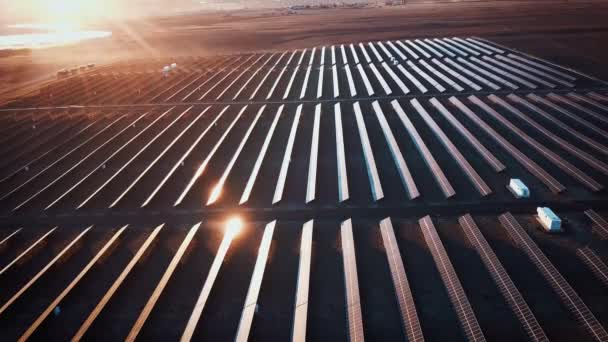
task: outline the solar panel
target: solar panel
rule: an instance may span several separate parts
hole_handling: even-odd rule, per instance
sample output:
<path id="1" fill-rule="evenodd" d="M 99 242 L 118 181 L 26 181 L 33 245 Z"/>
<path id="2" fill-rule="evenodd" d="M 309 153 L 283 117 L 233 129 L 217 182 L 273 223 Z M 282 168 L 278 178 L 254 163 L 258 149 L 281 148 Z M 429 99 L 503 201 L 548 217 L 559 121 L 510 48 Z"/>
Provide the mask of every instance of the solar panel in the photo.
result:
<path id="1" fill-rule="evenodd" d="M 604 123 L 608 123 L 608 119 L 602 115 L 596 112 L 582 106 L 574 102 L 567 98 L 557 94 L 551 93 L 547 95 L 550 99 L 555 100 L 559 102 L 564 103 L 593 118 Z"/>
<path id="2" fill-rule="evenodd" d="M 496 53 L 503 54 L 505 53 L 505 51 L 501 49 L 495 47 L 491 45 L 485 43 L 476 39 L 471 38 L 467 38 L 466 40 L 476 45 L 481 46 L 492 51 Z"/>
<path id="3" fill-rule="evenodd" d="M 469 180 L 481 196 L 487 196 L 493 192 L 481 177 L 470 164 L 448 137 L 432 118 L 429 114 L 416 99 L 410 101 L 418 113 L 423 119 L 444 147 L 460 167 L 464 173 L 468 176 Z M 443 182 L 448 182 L 444 175 L 442 179 L 439 173 L 437 181 L 441 184 Z"/>
<path id="4" fill-rule="evenodd" d="M 475 249 L 509 306 L 520 322 L 530 339 L 534 341 L 549 341 L 542 328 L 520 293 L 488 243 L 484 237 L 470 214 L 467 214 L 460 217 L 458 221 L 466 235 L 468 240 Z"/>
<path id="5" fill-rule="evenodd" d="M 362 52 L 365 59 L 366 63 L 372 63 L 372 61 L 367 51 L 366 50 L 364 44 L 360 42 L 359 44 L 358 42 L 358 46 L 361 51 Z"/>
<path id="6" fill-rule="evenodd" d="M 599 101 L 608 101 L 608 97 L 605 96 L 597 93 L 595 92 L 591 92 L 587 93 L 588 96 L 595 99 Z"/>
<path id="7" fill-rule="evenodd" d="M 552 102 L 543 97 L 541 97 L 535 94 L 528 94 L 527 97 L 532 100 L 536 102 L 541 103 L 546 106 L 556 111 L 574 121 L 603 136 L 608 136 L 608 132 L 602 129 L 590 122 L 580 117 Z"/>
<path id="8" fill-rule="evenodd" d="M 0 246 L 1 246 L 7 242 L 13 237 L 19 233 L 23 228 L 18 228 L 10 234 L 8 235 L 0 241 Z M 0 274 L 2 273 L 1 271 Z"/>
<path id="9" fill-rule="evenodd" d="M 78 208 L 80 208 L 87 204 L 88 202 L 100 192 L 122 172 L 129 167 L 129 165 L 139 157 L 148 148 L 190 111 L 194 107 L 190 106 L 169 123 L 158 133 L 136 152 L 128 161 L 124 162 L 120 168 L 115 172 L 101 185 L 95 190 L 83 201 L 79 204 Z M 69 190 L 55 200 L 55 202 L 51 203 L 47 208 L 52 206 L 62 198 L 92 175 L 92 174 L 99 169 L 96 168 L 95 170 L 83 177 Z M 125 147 L 129 144 L 127 143 L 117 150 L 109 157 L 104 160 L 101 165 L 105 165 L 117 154 Z M 137 136 L 133 137 L 137 139 Z"/>
<path id="10" fill-rule="evenodd" d="M 216 202 L 219 198 L 223 190 L 224 185 L 228 177 L 250 136 L 253 130 L 263 113 L 267 105 L 263 105 L 258 111 L 254 119 L 249 126 L 230 161 L 226 167 L 220 178 L 214 186 L 212 191 L 208 198 L 207 205 L 210 205 Z"/>
<path id="11" fill-rule="evenodd" d="M 225 232 L 225 233 L 206 278 L 202 289 L 197 300 L 181 338 L 180 341 L 185 342 L 189 342 L 192 338 L 194 332 L 211 291 L 228 250 L 234 237 L 231 232 Z"/>
<path id="12" fill-rule="evenodd" d="M 462 42 L 455 39 L 447 38 L 443 38 L 443 40 L 447 42 L 449 44 L 451 44 L 468 53 L 474 56 L 480 56 L 481 54 L 477 51 L 462 43 Z"/>
<path id="13" fill-rule="evenodd" d="M 148 196 L 144 202 L 142 203 L 141 207 L 147 206 L 155 197 L 158 193 L 164 186 L 168 180 L 172 177 L 175 172 L 190 155 L 195 148 L 200 142 L 215 125 L 222 116 L 228 110 L 229 106 L 225 106 L 218 114 L 215 118 L 190 146 L 188 149 L 173 166 L 169 172 L 165 176 L 161 181 L 155 188 Z"/>
<path id="14" fill-rule="evenodd" d="M 299 123 L 301 115 L 302 109 L 302 103 L 297 108 L 290 132 L 285 151 L 284 156 L 282 160 L 280 172 L 277 181 L 273 197 L 273 204 L 278 203 L 282 199 L 288 170 L 291 159 L 292 152 Z"/>
<path id="15" fill-rule="evenodd" d="M 331 47 L 331 59 L 332 65 L 336 65 L 336 58 L 335 47 L 333 44 Z"/>
<path id="16" fill-rule="evenodd" d="M 525 86 L 525 87 L 533 89 L 537 89 L 538 87 L 537 85 L 519 77 L 514 75 L 513 74 L 493 65 L 474 57 L 471 57 L 470 60 L 473 61 L 487 69 L 503 77 L 511 80 Z"/>
<path id="17" fill-rule="evenodd" d="M 577 139 L 591 147 L 604 154 L 608 154 L 608 147 L 590 138 L 576 130 L 571 127 L 559 119 L 555 116 L 543 110 L 521 97 L 514 94 L 506 96 L 511 100 L 517 103 L 521 104 L 530 110 L 534 113 L 544 118 L 548 121 L 551 122 Z M 537 95 L 530 94 L 527 98 L 533 99 Z"/>
<path id="18" fill-rule="evenodd" d="M 426 58 L 431 58 L 431 55 L 419 46 L 413 41 L 409 40 L 404 41 L 413 48 L 419 53 Z"/>
<path id="19" fill-rule="evenodd" d="M 568 79 L 572 81 L 576 80 L 576 77 L 570 75 L 550 67 L 546 65 L 541 64 L 524 57 L 509 53 L 508 57 L 515 59 L 543 70 L 551 72 L 557 75 Z M 481 43 L 478 40 L 477 43 Z"/>
<path id="20" fill-rule="evenodd" d="M 58 163 L 82 148 L 105 131 L 109 129 L 124 118 L 127 115 L 124 115 L 115 120 L 109 125 L 87 140 L 65 154 L 31 177 L 30 177 L 25 181 L 4 194 L 0 199 L 0 201 L 7 198 L 36 179 Z M 66 171 L 54 179 L 55 183 L 90 158 L 93 154 L 101 149 L 119 136 L 147 115 L 149 113 L 144 113 L 128 123 L 117 132 L 102 143 L 82 158 Z"/>
<path id="21" fill-rule="evenodd" d="M 380 222 L 380 229 L 394 287 L 400 312 L 403 329 L 409 342 L 424 341 L 424 338 L 414 301 L 405 270 L 400 252 L 397 243 L 392 223 L 390 218 L 386 218 Z"/>
<path id="22" fill-rule="evenodd" d="M 440 101 L 433 97 L 430 102 L 443 116 L 473 147 L 482 157 L 486 162 L 489 165 L 493 168 L 495 172 L 503 172 L 506 168 L 503 163 L 488 150 L 471 132 L 457 120 L 448 109 L 443 106 Z"/>
<path id="23" fill-rule="evenodd" d="M 344 45 L 341 45 L 340 47 L 342 59 L 343 60 L 343 64 L 349 65 L 348 64 L 348 60 L 345 50 Z"/>
<path id="24" fill-rule="evenodd" d="M 0 316 L 31 287 L 35 283 L 51 268 L 76 244 L 86 234 L 93 228 L 93 226 L 89 226 L 81 232 L 67 245 L 49 262 L 24 285 L 8 300 L 0 308 Z"/>
<path id="25" fill-rule="evenodd" d="M 384 70 L 388 73 L 391 78 L 398 86 L 401 90 L 404 95 L 409 94 L 409 90 L 405 84 L 403 82 L 388 65 L 384 62 L 382 62 L 382 66 Z"/>
<path id="26" fill-rule="evenodd" d="M 322 64 L 319 68 L 318 81 L 317 87 L 317 91 L 316 98 L 318 99 L 322 97 L 323 93 L 323 86 L 324 72 L 324 68 Z"/>
<path id="27" fill-rule="evenodd" d="M 602 185 L 587 175 L 579 169 L 528 135 L 518 128 L 503 116 L 476 97 L 472 95 L 469 100 L 480 107 L 489 115 L 516 134 L 529 145 L 553 163 L 557 167 L 579 181 L 579 182 L 593 191 L 598 191 L 602 189 Z M 488 97 L 494 99 L 493 94 Z"/>
<path id="28" fill-rule="evenodd" d="M 310 75 L 312 69 L 312 65 L 310 63 L 307 68 L 301 90 L 300 94 L 299 99 L 303 99 L 305 97 L 308 86 L 308 83 Z"/>
<path id="29" fill-rule="evenodd" d="M 125 339 L 125 341 L 135 341 L 142 328 L 161 295 L 187 249 L 199 228 L 202 223 L 197 223 L 191 228 L 174 255 L 158 283 L 154 290 L 131 329 L 128 335 Z"/>
<path id="30" fill-rule="evenodd" d="M 353 108 L 361 142 L 365 162 L 371 190 L 374 201 L 378 201 L 384 197 L 384 195 L 376 164 L 365 124 L 361 110 L 358 102 L 354 102 Z"/>
<path id="31" fill-rule="evenodd" d="M 478 126 L 483 130 L 514 158 L 529 172 L 535 176 L 554 193 L 559 193 L 565 190 L 565 187 L 533 161 L 505 139 L 497 132 L 482 120 L 459 100 L 454 97 L 452 97 L 448 100 L 457 107 Z"/>
<path id="32" fill-rule="evenodd" d="M 451 303 L 458 317 L 460 325 L 468 341 L 485 341 L 485 338 L 458 277 L 451 263 L 443 245 L 438 235 L 430 216 L 426 216 L 419 220 L 419 224 L 430 252 L 441 277 L 443 283 L 446 288 Z"/>
<path id="33" fill-rule="evenodd" d="M 399 147 L 382 110 L 377 101 L 372 103 L 374 111 L 382 129 L 385 138 L 396 166 L 399 172 L 400 177 L 406 191 L 409 199 L 419 198 L 420 194 Z"/>
<path id="34" fill-rule="evenodd" d="M 502 55 L 496 55 L 496 59 L 503 61 L 519 68 L 535 74 L 543 77 L 544 78 L 560 84 L 567 87 L 574 87 L 574 84 L 564 80 L 532 67 Z"/>
<path id="35" fill-rule="evenodd" d="M 371 50 L 376 58 L 378 62 L 382 62 L 384 61 L 382 56 L 379 53 L 375 47 L 371 42 L 367 42 L 368 46 Z"/>
<path id="36" fill-rule="evenodd" d="M 417 87 L 420 92 L 424 94 L 428 92 L 428 89 L 421 83 L 408 71 L 401 65 L 397 66 L 400 72 Z"/>
<path id="37" fill-rule="evenodd" d="M 354 60 L 355 65 L 360 63 L 360 61 L 353 45 L 354 44 L 349 44 L 349 49 L 350 47 L 351 54 Z"/>
<path id="38" fill-rule="evenodd" d="M 422 70 L 415 64 L 410 61 L 407 62 L 407 63 L 409 67 L 413 69 L 418 74 L 423 78 L 430 84 L 438 91 L 441 92 L 445 92 L 446 89 L 440 84 L 425 72 Z"/>
<path id="39" fill-rule="evenodd" d="M 361 64 L 357 64 L 357 68 L 362 79 L 365 87 L 369 96 L 373 96 L 375 93 L 373 88 L 368 78 L 367 74 L 363 68 Z"/>
<path id="40" fill-rule="evenodd" d="M 435 59 L 432 59 L 432 62 L 438 66 L 443 70 L 471 88 L 476 91 L 480 91 L 482 88 L 478 85 L 462 75 L 458 73 L 444 64 L 439 60 Z"/>
<path id="41" fill-rule="evenodd" d="M 470 62 L 460 57 L 456 58 L 460 63 L 489 78 L 510 88 L 514 90 L 520 89 L 518 88 L 520 87 L 513 83 L 508 81 L 505 79 Z M 495 70 L 496 68 L 491 67 Z"/>
<path id="42" fill-rule="evenodd" d="M 594 274 L 604 285 L 608 287 L 608 267 L 595 253 L 590 247 L 585 247 L 577 250 L 577 255 Z"/>
<path id="43" fill-rule="evenodd" d="M 233 69 L 225 75 L 220 80 L 216 82 L 205 92 L 197 99 L 200 101 L 203 99 L 218 86 L 226 79 L 251 59 L 253 56 L 249 57 L 244 62 L 240 64 L 234 69 Z M 271 54 L 261 67 L 260 66 L 246 83 L 243 86 L 237 93 L 233 98 L 237 98 L 238 94 L 248 85 L 251 80 L 272 58 L 275 54 Z"/>
<path id="44" fill-rule="evenodd" d="M 349 198 L 348 180 L 346 168 L 346 159 L 342 121 L 341 108 L 340 103 L 335 103 L 334 108 L 335 127 L 336 135 L 337 163 L 338 187 L 338 193 L 339 201 L 342 202 L 348 200 Z"/>
<path id="45" fill-rule="evenodd" d="M 63 300 L 78 284 L 100 259 L 112 246 L 126 229 L 128 225 L 125 225 L 113 234 L 113 235 L 106 243 L 69 284 L 47 307 L 29 327 L 18 340 L 23 341 L 28 340 L 53 311 Z"/>
<path id="46" fill-rule="evenodd" d="M 456 57 L 456 55 L 451 51 L 447 49 L 443 46 L 439 45 L 438 43 L 434 41 L 429 39 L 425 39 L 424 42 L 429 46 L 434 47 L 437 52 L 448 56 L 452 58 Z"/>
<path id="47" fill-rule="evenodd" d="M 474 44 L 467 40 L 462 39 L 457 37 L 453 37 L 452 39 L 457 42 L 471 49 L 472 50 L 477 51 L 483 54 L 487 54 L 491 56 L 492 52 L 485 48 L 481 46 Z"/>
<path id="48" fill-rule="evenodd" d="M 608 239 L 608 222 L 602 217 L 593 210 L 589 209 L 585 211 L 585 215 L 591 220 L 594 225 L 594 231 L 595 231 L 604 239 Z"/>
<path id="49" fill-rule="evenodd" d="M 72 339 L 73 342 L 81 341 L 90 327 L 122 284 L 131 271 L 141 258 L 155 239 L 160 231 L 164 227 L 164 223 L 159 225 L 149 234 L 147 238 L 137 251 L 123 270 L 87 318 L 80 327 Z"/>
<path id="50" fill-rule="evenodd" d="M 20 260 L 26 256 L 37 246 L 43 243 L 49 235 L 50 235 L 59 227 L 55 226 L 39 238 L 27 248 L 24 250 L 9 263 L 0 270 L 0 276 L 6 272 L 14 265 L 18 264 Z M 1 245 L 18 232 L 19 230 L 6 237 L 8 238 L 3 239 Z"/>
<path id="51" fill-rule="evenodd" d="M 311 150 L 309 162 L 309 166 L 307 186 L 306 197 L 306 203 L 310 203 L 311 201 L 315 200 L 316 196 L 316 186 L 318 157 L 319 147 L 319 131 L 321 115 L 321 104 L 317 104 L 315 108 L 315 114 L 314 118 L 312 139 L 311 146 Z"/>
<path id="52" fill-rule="evenodd" d="M 428 70 L 437 77 L 442 80 L 447 84 L 451 86 L 454 90 L 459 91 L 459 92 L 464 90 L 464 88 L 449 78 L 444 74 L 440 72 L 431 65 L 424 60 L 421 60 L 420 63 Z"/>
<path id="53" fill-rule="evenodd" d="M 449 42 L 444 39 L 435 38 L 434 41 L 439 44 L 443 46 L 444 46 L 457 54 L 457 55 L 465 57 L 469 56 L 469 54 L 465 51 L 464 51 L 457 46 L 449 43 Z"/>
<path id="54" fill-rule="evenodd" d="M 109 208 L 115 207 L 131 190 L 160 160 L 194 125 L 198 122 L 211 107 L 207 107 L 190 122 L 171 142 L 171 143 L 166 146 L 162 152 L 158 154 L 156 158 L 138 175 L 136 179 L 132 181 L 130 185 L 110 204 Z M 79 208 L 83 206 L 82 203 Z"/>
<path id="55" fill-rule="evenodd" d="M 334 65 L 332 65 L 332 78 L 333 90 L 333 94 L 334 98 L 336 98 L 340 96 L 340 93 L 338 79 L 337 67 L 334 63 Z"/>
<path id="56" fill-rule="evenodd" d="M 300 250 L 296 296 L 292 337 L 292 342 L 302 342 L 306 341 L 306 334 L 308 307 L 309 295 L 310 271 L 311 263 L 313 224 L 313 220 L 310 220 L 303 225 L 302 230 Z"/>
<path id="57" fill-rule="evenodd" d="M 574 290 L 535 243 L 517 221 L 511 213 L 508 212 L 499 216 L 499 220 L 514 241 L 524 252 L 560 298 L 563 304 L 583 327 L 598 341 L 604 341 L 608 340 L 608 334 L 585 304 L 580 298 Z"/>
<path id="58" fill-rule="evenodd" d="M 344 66 L 344 68 L 346 72 L 351 97 L 355 97 L 357 95 L 357 91 L 354 83 L 352 74 L 348 64 Z"/>
<path id="59" fill-rule="evenodd" d="M 401 41 L 396 41 L 397 45 L 398 45 L 412 57 L 415 59 L 420 59 L 419 55 L 417 54 L 411 49 Z"/>
<path id="60" fill-rule="evenodd" d="M 392 94 L 392 90 L 384 78 L 380 73 L 374 64 L 369 64 L 369 66 L 378 81 L 381 85 L 386 95 L 388 95 Z"/>
<path id="61" fill-rule="evenodd" d="M 273 53 L 265 60 L 264 61 L 260 67 L 256 69 L 243 84 L 232 98 L 234 100 L 236 100 L 247 87 L 249 84 L 268 63 L 273 58 L 275 54 Z"/>
<path id="62" fill-rule="evenodd" d="M 348 331 L 349 341 L 354 342 L 364 341 L 363 325 L 359 289 L 359 285 L 356 262 L 355 250 L 351 218 L 341 223 L 341 236 L 344 276 L 346 297 L 346 306 L 348 326 Z"/>
<path id="63" fill-rule="evenodd" d="M 260 246 L 258 251 L 258 255 L 256 261 L 244 305 L 235 340 L 237 342 L 245 342 L 249 339 L 249 335 L 256 309 L 257 302 L 265 270 L 274 231 L 276 225 L 276 221 L 272 221 L 266 225 Z"/>
<path id="64" fill-rule="evenodd" d="M 405 60 L 408 58 L 390 41 L 386 41 L 386 43 L 391 49 L 392 50 L 399 56 L 401 60 Z"/>
<path id="65" fill-rule="evenodd" d="M 257 64 L 258 62 L 265 55 L 260 55 L 260 57 L 247 66 L 244 70 L 227 85 L 225 89 L 214 99 L 218 100 L 221 99 L 236 82 L 242 78 L 245 73 L 247 73 L 251 67 Z"/>
<path id="66" fill-rule="evenodd" d="M 608 176 L 608 165 L 597 159 L 591 155 L 568 142 L 550 131 L 527 115 L 512 106 L 503 100 L 491 94 L 489 98 L 495 103 L 500 105 L 533 127 L 544 135 L 549 139 L 554 142 L 572 155 L 586 162 L 590 166 Z M 512 100 L 515 95 L 511 94 L 506 97 Z"/>
<path id="67" fill-rule="evenodd" d="M 478 81 L 488 87 L 493 89 L 494 90 L 501 90 L 500 86 L 499 86 L 492 82 L 480 76 L 476 73 L 469 69 L 465 68 L 451 59 L 445 58 L 444 61 L 460 71 Z"/>
<path id="68" fill-rule="evenodd" d="M 437 50 L 429 44 L 426 43 L 426 41 L 423 41 L 419 39 L 416 39 L 415 42 L 421 46 L 425 48 L 429 51 L 435 56 L 439 58 L 443 58 L 443 54 Z"/>
<path id="69" fill-rule="evenodd" d="M 550 88 L 556 88 L 556 85 L 539 77 L 532 75 L 527 72 L 506 64 L 502 61 L 496 60 L 492 58 L 487 56 L 482 56 L 483 60 L 487 61 L 503 69 L 507 70 L 512 73 L 519 75 L 522 77 L 543 85 Z"/>
<path id="70" fill-rule="evenodd" d="M 274 70 L 275 68 L 280 62 L 283 58 L 286 53 L 287 52 L 283 52 L 275 62 L 275 64 L 271 67 L 269 69 L 250 96 L 249 99 L 250 100 L 254 99 L 260 88 L 262 87 L 266 80 Z"/>
<path id="71" fill-rule="evenodd" d="M 446 199 L 455 195 L 455 191 L 452 187 L 446 176 L 428 148 L 412 122 L 397 101 L 393 100 L 391 104 L 412 140 L 414 141 L 415 145 L 439 186 Z M 414 102 L 410 103 L 415 106 Z"/>
<path id="72" fill-rule="evenodd" d="M 585 96 L 570 92 L 570 93 L 567 94 L 568 97 L 577 101 L 583 102 L 601 110 L 605 112 L 608 112 L 608 106 L 603 105 Z"/>
<path id="73" fill-rule="evenodd" d="M 394 59 L 394 57 L 391 52 L 387 49 L 381 41 L 376 42 L 376 44 L 380 47 L 383 52 L 389 59 L 390 60 Z"/>
<path id="74" fill-rule="evenodd" d="M 247 106 L 243 106 L 235 118 L 225 130 L 221 137 L 217 141 L 213 148 L 208 154 L 204 161 L 201 163 L 188 183 L 175 202 L 174 206 L 180 205 L 186 196 L 190 191 L 194 185 L 205 171 L 209 163 L 230 132 L 247 108 Z"/>

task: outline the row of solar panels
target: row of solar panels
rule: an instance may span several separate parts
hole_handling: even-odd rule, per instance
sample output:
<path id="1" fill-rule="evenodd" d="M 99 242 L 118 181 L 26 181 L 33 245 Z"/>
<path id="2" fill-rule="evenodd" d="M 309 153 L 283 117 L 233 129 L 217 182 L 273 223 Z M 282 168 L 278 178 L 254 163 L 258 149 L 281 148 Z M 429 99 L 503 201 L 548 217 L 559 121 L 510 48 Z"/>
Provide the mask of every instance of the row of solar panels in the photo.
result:
<path id="1" fill-rule="evenodd" d="M 428 200 L 479 199 L 495 193 L 498 198 L 511 197 L 505 188 L 509 178 L 520 178 L 532 188 L 534 198 L 539 199 L 571 189 L 567 194 L 573 198 L 603 190 L 608 178 L 606 125 L 608 120 L 603 109 L 586 106 L 591 103 L 601 105 L 589 96 L 572 93 L 566 96 L 552 94 L 542 97 L 534 94 L 440 99 L 326 104 L 223 106 L 168 108 L 160 112 L 136 110 L 108 115 L 52 114 L 37 117 L 34 129 L 30 120 L 19 120 L 6 128 L 0 151 L 3 190 L 0 199 L 5 209 L 93 208 L 154 206 L 159 207 L 182 206 L 199 208 L 205 205 L 245 205 L 256 206 L 305 204 L 313 202 L 335 205 L 340 202 L 367 204 L 382 200 L 401 203 L 421 197 Z"/>
<path id="2" fill-rule="evenodd" d="M 10 106 L 17 107 L 38 107 L 76 104 L 81 105 L 104 104 L 249 101 L 326 100 L 409 95 L 433 93 L 464 93 L 480 91 L 504 91 L 547 89 L 568 89 L 578 85 L 598 85 L 594 81 L 578 77 L 572 72 L 526 56 L 500 50 L 500 53 L 490 54 L 480 51 L 450 55 L 437 52 L 425 59 L 408 58 L 402 54 L 395 56 L 380 42 L 376 42 L 377 50 L 371 42 L 366 45 L 373 53 L 367 51 L 364 44 L 335 47 L 336 46 L 280 52 L 233 56 L 225 59 L 211 59 L 203 64 L 206 68 L 204 72 L 177 72 L 168 77 L 146 73 L 123 73 L 103 76 L 95 75 L 71 79 L 43 89 L 39 94 L 21 99 Z M 398 51 L 396 45 L 391 42 L 385 43 Z"/>
<path id="3" fill-rule="evenodd" d="M 606 341 L 608 337 L 605 329 L 584 302 L 520 224 L 514 216 L 508 212 L 499 216 L 499 221 L 515 244 L 528 258 L 580 327 L 596 341 Z M 467 214 L 458 219 L 460 227 L 502 296 L 528 338 L 534 341 L 549 341 L 543 328 L 513 281 L 471 215 Z M 455 269 L 430 216 L 418 220 L 420 229 L 459 323 L 462 335 L 469 341 L 484 341 L 485 337 Z M 424 341 L 424 335 L 416 305 L 391 219 L 387 218 L 379 223 L 380 233 L 400 318 L 402 332 L 411 341 Z M 22 342 L 43 332 L 45 321 L 61 314 L 57 308 L 70 312 L 70 302 L 65 300 L 96 273 L 111 265 L 100 262 L 116 248 L 129 226 L 124 226 L 104 236 L 92 252 L 92 257 L 78 270 L 76 275 L 48 305 L 27 327 L 12 327 L 11 331 L 18 331 Z M 346 321 L 349 341 L 364 341 L 365 323 L 359 289 L 358 264 L 352 223 L 350 219 L 341 223 L 339 240 L 343 264 Z M 277 243 L 274 237 L 276 220 L 265 225 L 251 275 L 236 334 L 235 341 L 247 341 L 256 318 L 260 293 L 264 278 L 271 248 L 286 248 L 272 245 Z M 292 341 L 306 340 L 311 264 L 315 230 L 313 221 L 309 221 L 301 228 L 297 282 L 292 317 Z M 98 318 L 119 292 L 131 292 L 136 289 L 122 286 L 132 275 L 134 268 L 149 251 L 165 225 L 159 225 L 134 249 L 132 257 L 101 298 L 85 298 L 98 304 L 84 317 L 77 317 L 78 331 L 70 331 L 73 342 L 85 338 Z M 225 232 L 203 282 L 199 287 L 198 299 L 189 306 L 190 315 L 186 325 L 180 328 L 182 342 L 194 337 L 198 323 L 210 313 L 204 307 L 218 290 L 215 284 L 230 249 L 234 239 L 238 239 L 237 232 L 229 229 Z M 17 286 L 13 292 L 3 294 L 0 310 L 0 321 L 6 321 L 14 306 L 19 306 L 24 296 L 36 296 L 35 288 L 49 279 L 51 273 L 58 272 L 64 267 L 61 262 L 94 228 L 90 226 L 65 243 L 29 280 Z M 198 223 L 191 227 L 176 248 L 172 257 L 135 320 L 126 339 L 131 342 L 139 335 L 174 275 L 186 253 L 192 253 L 192 243 L 202 226 Z M 6 285 L 17 270 L 25 264 L 38 246 L 43 244 L 59 228 L 55 227 L 46 232 L 42 232 L 40 237 L 20 252 L 0 270 L 0 281 Z M 608 285 L 607 266 L 591 247 L 577 249 L 578 257 L 604 285 Z M 594 211 L 590 210 L 586 213 L 601 230 L 608 231 L 608 223 Z M 7 244 L 24 232 L 19 228 L 2 239 L 0 245 Z"/>

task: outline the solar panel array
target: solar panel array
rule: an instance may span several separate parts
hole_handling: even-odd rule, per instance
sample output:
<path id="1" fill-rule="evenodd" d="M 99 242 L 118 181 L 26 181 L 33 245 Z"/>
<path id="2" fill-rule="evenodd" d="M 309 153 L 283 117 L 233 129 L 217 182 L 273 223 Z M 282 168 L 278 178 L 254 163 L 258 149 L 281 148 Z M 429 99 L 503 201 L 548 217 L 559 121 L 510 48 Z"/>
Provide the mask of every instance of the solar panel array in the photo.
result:
<path id="1" fill-rule="evenodd" d="M 97 338 L 136 340 L 157 336 L 186 341 L 201 339 L 375 340 L 380 336 L 411 341 L 438 340 L 530 339 L 540 341 L 577 337 L 586 330 L 594 340 L 607 340 L 604 315 L 576 281 L 568 284 L 569 268 L 560 273 L 530 236 L 510 213 L 495 218 L 504 211 L 532 213 L 538 205 L 550 205 L 560 214 L 590 207 L 582 224 L 606 239 L 608 226 L 604 218 L 608 177 L 608 98 L 606 82 L 479 38 L 469 37 L 357 42 L 286 51 L 253 52 L 239 55 L 126 61 L 103 66 L 42 85 L 40 90 L 0 106 L 0 288 L 0 338 L 28 340 L 45 335 L 76 341 Z M 588 238 L 579 233 L 540 238 L 575 242 L 578 255 L 574 262 L 588 267 L 591 282 L 605 283 L 604 249 L 579 245 Z M 507 310 L 480 300 L 462 258 L 476 258 L 499 295 Z M 555 293 L 541 297 L 516 274 L 520 262 L 530 262 Z M 528 256 L 529 261 L 507 259 L 495 228 L 500 221 L 519 250 Z M 216 229 L 217 222 L 236 212 L 246 220 L 244 236 Z M 539 302 L 551 298 L 565 306 L 575 319 L 550 318 Z M 516 200 L 505 187 L 511 178 L 520 178 L 531 188 L 531 199 Z M 457 220 L 464 233 L 462 246 L 476 253 L 453 254 L 453 225 Z M 483 315 L 490 306 L 513 320 L 499 326 Z M 160 68 L 174 61 L 179 66 L 165 75 Z M 566 231 L 574 227 L 565 219 Z"/>
<path id="2" fill-rule="evenodd" d="M 564 304 L 579 323 L 598 341 L 604 341 L 608 340 L 608 333 L 570 285 L 538 247 L 521 226 L 512 214 L 507 212 L 499 217 L 500 221 L 511 237 L 522 249 L 539 271 L 545 278 L 554 291 L 558 294 Z"/>

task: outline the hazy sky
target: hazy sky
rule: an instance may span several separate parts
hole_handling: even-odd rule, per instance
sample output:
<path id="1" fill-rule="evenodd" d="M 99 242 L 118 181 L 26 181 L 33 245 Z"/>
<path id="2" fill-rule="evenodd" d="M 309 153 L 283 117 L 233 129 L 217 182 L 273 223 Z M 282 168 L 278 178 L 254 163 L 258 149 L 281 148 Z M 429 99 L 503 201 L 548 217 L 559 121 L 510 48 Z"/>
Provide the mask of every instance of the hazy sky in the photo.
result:
<path id="1" fill-rule="evenodd" d="M 106 17 L 118 19 L 120 18 L 154 14 L 171 13 L 182 10 L 188 10 L 200 8 L 200 1 L 190 0 L 0 0 L 0 22 L 7 23 L 26 22 L 52 21 L 61 15 L 74 17 L 75 13 L 69 12 L 78 12 L 78 16 L 85 20 L 92 18 Z"/>

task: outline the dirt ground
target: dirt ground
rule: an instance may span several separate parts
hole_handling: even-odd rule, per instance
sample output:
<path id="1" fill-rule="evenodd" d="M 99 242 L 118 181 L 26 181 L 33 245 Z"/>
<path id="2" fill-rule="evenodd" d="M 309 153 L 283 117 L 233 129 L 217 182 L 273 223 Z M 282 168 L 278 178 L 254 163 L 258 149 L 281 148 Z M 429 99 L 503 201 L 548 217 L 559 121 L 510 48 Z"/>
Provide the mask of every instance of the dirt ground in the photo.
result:
<path id="1" fill-rule="evenodd" d="M 573 2 L 546 0 L 536 1 L 500 1 L 417 3 L 399 7 L 344 9 L 305 10 L 290 14 L 283 10 L 262 10 L 234 13 L 194 14 L 175 17 L 148 19 L 113 25 L 113 38 L 82 43 L 77 45 L 39 50 L 0 58 L 0 94 L 32 81 L 50 77 L 60 68 L 92 62 L 102 63 L 129 58 L 142 58 L 183 55 L 208 55 L 246 52 L 254 50 L 278 50 L 348 42 L 405 38 L 452 36 L 479 36 L 606 79 L 608 74 L 602 63 L 608 56 L 608 24 L 605 19 L 608 12 L 608 2 L 594 0 Z"/>

